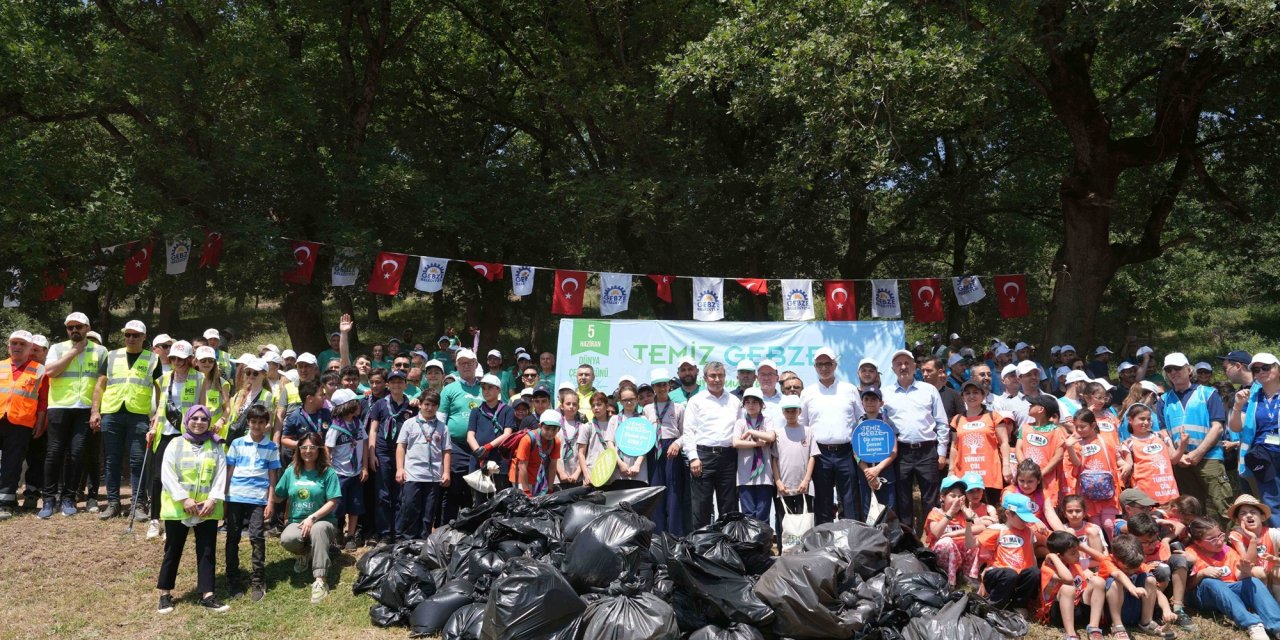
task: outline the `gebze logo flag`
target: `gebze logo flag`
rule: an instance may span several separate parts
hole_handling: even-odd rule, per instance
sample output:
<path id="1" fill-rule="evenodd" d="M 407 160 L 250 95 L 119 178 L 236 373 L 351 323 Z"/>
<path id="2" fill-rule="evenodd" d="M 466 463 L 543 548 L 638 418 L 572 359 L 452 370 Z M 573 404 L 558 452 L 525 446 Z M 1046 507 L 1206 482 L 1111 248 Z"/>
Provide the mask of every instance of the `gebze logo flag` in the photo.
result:
<path id="1" fill-rule="evenodd" d="M 166 272 L 167 275 L 175 275 L 185 273 L 192 248 L 192 243 L 190 239 L 186 237 L 176 237 L 170 239 L 168 245 Z"/>
<path id="2" fill-rule="evenodd" d="M 976 276 L 965 276 L 953 278 L 953 285 L 958 302 L 962 306 L 966 306 L 977 302 L 985 297 L 985 291 L 979 280 Z"/>
<path id="3" fill-rule="evenodd" d="M 431 257 L 420 257 L 420 264 L 415 284 L 415 288 L 421 291 L 434 293 L 442 290 L 448 262 L 446 259 Z"/>
<path id="4" fill-rule="evenodd" d="M 354 286 L 358 276 L 358 268 L 355 263 L 356 251 L 351 248 L 344 247 L 337 250 L 331 269 L 331 285 L 336 287 L 349 286 Z"/>
<path id="5" fill-rule="evenodd" d="M 896 279 L 872 280 L 872 316 L 876 318 L 898 318 L 901 314 L 900 303 L 898 295 L 898 283 Z"/>
<path id="6" fill-rule="evenodd" d="M 623 273 L 600 273 L 600 312 L 602 316 L 613 315 L 627 310 L 629 305 L 629 299 L 631 287 L 631 275 Z"/>
<path id="7" fill-rule="evenodd" d="M 785 279 L 781 281 L 783 296 L 784 320 L 795 321 L 814 320 L 815 316 L 812 294 L 812 280 L 802 279 Z"/>
<path id="8" fill-rule="evenodd" d="M 532 294 L 534 283 L 534 277 L 535 267 L 527 266 L 511 265 L 511 270 L 513 293 L 518 296 L 527 296 Z"/>
<path id="9" fill-rule="evenodd" d="M 695 320 L 704 321 L 714 321 L 723 319 L 724 315 L 723 302 L 723 278 L 695 277 L 693 281 L 693 316 Z"/>

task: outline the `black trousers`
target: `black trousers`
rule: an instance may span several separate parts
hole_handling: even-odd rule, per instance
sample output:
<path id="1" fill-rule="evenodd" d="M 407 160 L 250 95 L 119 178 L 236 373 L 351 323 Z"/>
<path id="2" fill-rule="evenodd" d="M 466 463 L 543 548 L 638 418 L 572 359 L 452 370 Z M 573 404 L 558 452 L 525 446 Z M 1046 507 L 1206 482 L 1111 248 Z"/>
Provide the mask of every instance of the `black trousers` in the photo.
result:
<path id="1" fill-rule="evenodd" d="M 1030 600 L 1036 595 L 1040 585 L 1040 573 L 1039 568 L 1031 567 L 1016 573 L 1013 569 L 1003 568 L 990 568 L 982 575 L 982 581 L 991 602 L 999 608 L 1014 608 L 1021 607 L 1030 609 Z"/>
<path id="2" fill-rule="evenodd" d="M 707 447 L 699 445 L 697 449 L 699 459 L 702 465 L 701 474 L 692 478 L 691 487 L 693 519 L 693 530 L 710 524 L 714 518 L 713 497 L 718 505 L 720 515 L 739 511 L 739 494 L 737 484 L 737 452 L 731 447 Z"/>
<path id="3" fill-rule="evenodd" d="M 80 476 L 74 487 L 83 492 L 81 497 L 96 499 L 100 489 L 103 475 L 102 470 L 102 460 L 104 459 L 102 431 L 90 429 L 87 435 L 83 452 L 83 463 Z"/>
<path id="4" fill-rule="evenodd" d="M 189 530 L 194 530 L 197 565 L 197 592 L 200 597 L 214 591 L 217 531 L 217 521 L 210 519 L 201 522 L 193 527 L 188 527 L 179 520 L 168 520 L 164 521 L 166 535 L 163 559 L 157 582 L 157 588 L 161 590 L 173 590 Z"/>
<path id="5" fill-rule="evenodd" d="M 226 548 L 225 552 L 226 566 L 225 572 L 229 578 L 240 576 L 239 545 L 243 532 L 247 531 L 251 547 L 251 559 L 252 565 L 251 578 L 256 583 L 262 583 L 264 579 L 265 555 L 265 538 L 264 505 L 258 505 L 234 502 L 225 502 Z"/>
<path id="6" fill-rule="evenodd" d="M 469 473 L 470 456 L 454 456 L 451 468 L 452 481 L 449 487 L 443 489 L 440 501 L 441 506 L 437 509 L 441 512 L 435 526 L 440 526 L 451 523 L 458 515 L 461 510 L 469 508 L 474 504 L 474 492 L 471 488 L 462 478 Z M 460 450 L 458 446 L 467 447 L 466 443 L 460 444 L 458 439 L 453 439 L 452 444 L 455 451 Z"/>
<path id="7" fill-rule="evenodd" d="M 23 493 L 24 497 L 33 499 L 42 495 L 45 485 L 45 477 L 44 470 L 48 439 L 47 433 L 35 438 L 34 433 L 27 447 L 25 458 L 26 466 L 24 477 L 24 488 Z"/>
<path id="8" fill-rule="evenodd" d="M 911 444 L 898 441 L 898 456 L 895 462 L 898 480 L 896 508 L 899 520 L 919 534 L 920 530 L 914 526 L 914 506 L 913 483 L 919 486 L 923 506 L 922 513 L 926 513 L 937 503 L 941 478 L 941 472 L 938 466 L 937 443 L 933 441 Z"/>
<path id="9" fill-rule="evenodd" d="M 55 409 L 48 410 L 47 448 L 44 463 L 44 499 L 56 503 L 63 499 L 76 501 L 86 444 L 88 440 L 90 409 Z"/>
<path id="10" fill-rule="evenodd" d="M 854 460 L 851 444 L 829 445 L 818 444 L 820 454 L 816 460 L 812 479 L 815 493 L 814 503 L 815 525 L 831 522 L 836 518 L 835 500 L 838 496 L 840 511 L 839 517 L 843 519 L 856 519 L 861 510 L 861 502 L 855 475 L 861 472 Z"/>
<path id="11" fill-rule="evenodd" d="M 426 482 L 406 481 L 402 487 L 400 496 L 401 502 L 398 517 L 397 533 L 404 539 L 419 539 L 427 537 L 432 531 L 433 515 L 436 511 L 435 505 L 439 498 L 441 488 L 439 482 Z"/>
<path id="12" fill-rule="evenodd" d="M 29 442 L 33 433 L 33 428 L 12 424 L 5 418 L 0 418 L 0 507 L 8 506 L 13 507 L 17 505 L 17 489 Z"/>
<path id="13" fill-rule="evenodd" d="M 161 495 L 162 488 L 161 481 L 161 469 L 165 452 L 171 441 L 181 436 L 175 435 L 161 435 L 159 445 L 151 455 L 150 466 L 144 472 L 149 475 L 150 489 L 148 495 L 152 497 L 149 507 L 149 515 L 152 520 L 158 520 L 160 515 Z"/>

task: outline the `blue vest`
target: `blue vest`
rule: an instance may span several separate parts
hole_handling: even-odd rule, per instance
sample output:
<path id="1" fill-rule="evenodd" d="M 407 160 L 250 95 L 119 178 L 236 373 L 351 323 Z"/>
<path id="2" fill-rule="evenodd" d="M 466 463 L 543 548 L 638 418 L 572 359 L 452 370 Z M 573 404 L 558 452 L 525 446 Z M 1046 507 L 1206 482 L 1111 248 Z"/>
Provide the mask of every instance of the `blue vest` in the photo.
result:
<path id="1" fill-rule="evenodd" d="M 1162 419 L 1163 427 L 1169 430 L 1173 444 L 1178 447 L 1180 438 L 1178 427 L 1182 426 L 1188 439 L 1188 451 L 1198 447 L 1208 434 L 1210 427 L 1210 420 L 1206 402 L 1214 390 L 1205 386 L 1197 386 L 1188 397 L 1187 406 L 1183 406 L 1176 392 L 1172 390 L 1168 391 L 1162 396 L 1163 404 L 1163 412 Z M 1205 459 L 1222 460 L 1224 456 L 1220 440 L 1205 454 Z"/>
<path id="2" fill-rule="evenodd" d="M 1242 421 L 1242 429 L 1239 434 L 1240 444 L 1238 471 L 1242 477 L 1251 477 L 1251 472 L 1246 464 L 1245 459 L 1256 437 L 1256 413 L 1258 402 L 1262 395 L 1260 383 L 1254 382 L 1250 390 L 1250 395 L 1247 403 Z"/>

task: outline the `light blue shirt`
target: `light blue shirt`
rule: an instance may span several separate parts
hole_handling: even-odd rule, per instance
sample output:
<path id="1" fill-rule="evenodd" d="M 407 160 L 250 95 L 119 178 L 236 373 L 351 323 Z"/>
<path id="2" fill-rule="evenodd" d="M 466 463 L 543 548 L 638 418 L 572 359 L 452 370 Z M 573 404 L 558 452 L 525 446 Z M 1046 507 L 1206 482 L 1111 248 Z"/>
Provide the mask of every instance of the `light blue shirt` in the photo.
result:
<path id="1" fill-rule="evenodd" d="M 280 469 L 279 448 L 265 433 L 261 442 L 254 442 L 249 435 L 235 439 L 230 446 L 226 458 L 227 467 L 233 467 L 227 500 L 232 502 L 265 506 L 267 502 L 267 497 L 270 480 L 269 475 L 270 471 Z"/>
<path id="2" fill-rule="evenodd" d="M 899 442 L 910 444 L 932 441 L 937 441 L 937 452 L 940 457 L 946 457 L 949 449 L 950 435 L 947 416 L 937 389 L 933 385 L 915 381 L 905 388 L 895 381 L 894 384 L 882 388 L 885 405 L 893 419 L 897 430 Z"/>

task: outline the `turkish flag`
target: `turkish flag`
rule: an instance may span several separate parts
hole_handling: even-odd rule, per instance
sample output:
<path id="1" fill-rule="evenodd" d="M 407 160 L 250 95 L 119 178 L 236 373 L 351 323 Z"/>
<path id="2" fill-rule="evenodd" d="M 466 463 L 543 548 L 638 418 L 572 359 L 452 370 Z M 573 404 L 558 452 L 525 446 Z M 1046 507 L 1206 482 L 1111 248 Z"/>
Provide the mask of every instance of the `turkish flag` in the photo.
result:
<path id="1" fill-rule="evenodd" d="M 656 284 L 658 298 L 668 303 L 672 303 L 673 300 L 671 286 L 675 276 L 658 274 L 649 274 L 646 276 Z"/>
<path id="2" fill-rule="evenodd" d="M 472 261 L 467 261 L 467 263 L 488 281 L 492 282 L 503 278 L 503 273 L 505 268 L 502 263 L 496 263 Z"/>
<path id="3" fill-rule="evenodd" d="M 553 314 L 578 316 L 582 314 L 584 291 L 588 273 L 584 271 L 556 270 L 552 310 Z"/>
<path id="4" fill-rule="evenodd" d="M 147 280 L 151 266 L 153 243 L 150 239 L 145 242 L 137 241 L 128 244 L 126 250 L 127 255 L 124 267 L 124 281 L 126 285 L 137 285 Z"/>
<path id="5" fill-rule="evenodd" d="M 1019 274 L 1015 275 L 998 275 L 994 277 L 994 282 L 998 301 L 999 311 L 1002 318 L 1007 319 L 1022 317 L 1029 315 L 1029 307 L 1024 275 Z"/>
<path id="6" fill-rule="evenodd" d="M 395 296 L 398 292 L 402 276 L 407 264 L 408 255 L 392 252 L 380 252 L 378 256 L 367 287 L 368 292 L 391 296 Z"/>
<path id="7" fill-rule="evenodd" d="M 747 289 L 751 293 L 758 295 L 763 295 L 767 294 L 767 280 L 760 278 L 742 278 L 735 280 L 741 285 Z"/>
<path id="8" fill-rule="evenodd" d="M 199 268 L 215 268 L 219 266 L 223 245 L 223 240 L 222 233 L 205 229 L 205 240 L 199 265 Z"/>
<path id="9" fill-rule="evenodd" d="M 825 291 L 826 321 L 857 321 L 857 313 L 854 284 L 854 280 L 831 280 L 824 283 Z"/>
<path id="10" fill-rule="evenodd" d="M 294 266 L 282 272 L 283 279 L 287 282 L 296 284 L 305 285 L 311 282 L 317 258 L 319 243 L 304 241 L 291 241 L 291 251 L 294 261 Z"/>
<path id="11" fill-rule="evenodd" d="M 45 270 L 43 274 L 43 286 L 39 300 L 42 302 L 50 302 L 58 299 L 65 293 L 65 285 L 67 277 L 67 271 L 63 268 L 59 268 L 55 270 Z"/>
<path id="12" fill-rule="evenodd" d="M 912 292 L 912 303 L 915 321 L 922 323 L 942 322 L 944 318 L 942 304 L 940 297 L 940 279 L 916 279 L 910 281 L 910 288 Z"/>

